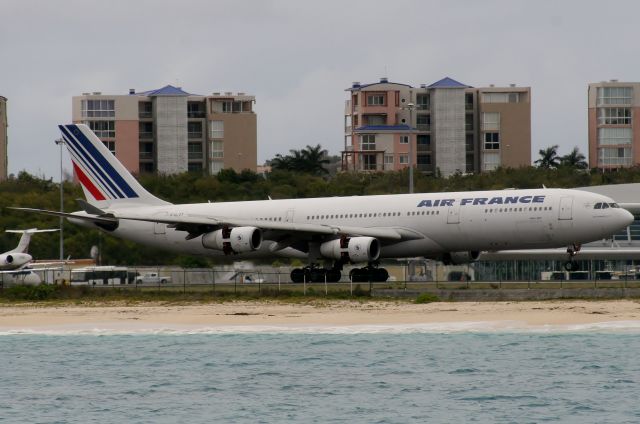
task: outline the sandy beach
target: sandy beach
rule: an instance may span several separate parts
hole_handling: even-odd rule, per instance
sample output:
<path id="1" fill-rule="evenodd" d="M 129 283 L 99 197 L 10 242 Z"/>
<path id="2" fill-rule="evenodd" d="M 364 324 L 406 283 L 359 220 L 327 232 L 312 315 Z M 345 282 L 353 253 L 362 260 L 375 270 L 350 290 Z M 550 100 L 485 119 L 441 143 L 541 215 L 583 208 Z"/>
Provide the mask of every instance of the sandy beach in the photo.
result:
<path id="1" fill-rule="evenodd" d="M 234 302 L 215 304 L 181 305 L 143 304 L 132 306 L 109 305 L 79 306 L 68 305 L 62 306 L 14 305 L 0 307 L 0 331 L 76 328 L 116 329 L 137 328 L 157 329 L 170 327 L 193 328 L 228 326 L 334 326 L 394 326 L 445 323 L 508 323 L 512 326 L 560 326 L 618 322 L 640 322 L 640 302 L 625 300 L 610 301 L 557 301 L 535 302 L 470 302 L 418 304 L 387 302 L 369 302 L 333 301 L 324 303 L 296 304 L 269 302 Z"/>

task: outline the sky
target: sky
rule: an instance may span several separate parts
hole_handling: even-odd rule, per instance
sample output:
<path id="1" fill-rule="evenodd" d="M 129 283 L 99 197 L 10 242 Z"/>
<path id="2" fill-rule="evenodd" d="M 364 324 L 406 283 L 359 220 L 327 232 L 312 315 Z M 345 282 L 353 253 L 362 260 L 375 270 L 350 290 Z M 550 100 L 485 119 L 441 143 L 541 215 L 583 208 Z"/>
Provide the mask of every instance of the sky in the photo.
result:
<path id="1" fill-rule="evenodd" d="M 371 84 L 381 77 L 414 86 L 429 84 L 447 76 L 470 86 L 506 86 L 511 83 L 532 88 L 532 159 L 538 158 L 538 150 L 558 143 L 561 155 L 576 146 L 587 155 L 587 83 L 607 80 L 640 81 L 640 56 L 637 52 L 637 18 L 640 12 L 640 2 L 624 0 L 609 4 L 601 1 L 453 1 L 395 1 L 209 0 L 56 0 L 0 0 L 0 94 L 8 99 L 9 139 L 9 173 L 26 172 L 58 180 L 60 171 L 57 124 L 71 121 L 71 97 L 86 92 L 126 94 L 131 87 L 141 92 L 171 84 L 197 94 L 230 91 L 255 95 L 258 121 L 258 162 L 318 143 L 335 155 L 343 150 L 345 89 L 354 81 Z M 66 154 L 62 165 L 68 171 L 72 167 Z"/>

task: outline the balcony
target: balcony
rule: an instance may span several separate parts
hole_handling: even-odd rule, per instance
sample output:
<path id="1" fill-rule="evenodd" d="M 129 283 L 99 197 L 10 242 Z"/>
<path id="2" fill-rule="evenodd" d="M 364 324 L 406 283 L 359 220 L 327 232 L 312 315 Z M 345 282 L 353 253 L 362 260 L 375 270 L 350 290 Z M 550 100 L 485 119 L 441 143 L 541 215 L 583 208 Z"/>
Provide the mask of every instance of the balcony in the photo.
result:
<path id="1" fill-rule="evenodd" d="M 417 104 L 416 106 L 417 110 L 428 110 L 430 109 L 430 105 L 428 104 Z"/>
<path id="2" fill-rule="evenodd" d="M 417 144 L 417 151 L 420 152 L 429 152 L 432 150 L 430 144 Z"/>
<path id="3" fill-rule="evenodd" d="M 203 137 L 203 133 L 201 132 L 188 132 L 188 139 L 202 139 Z"/>
<path id="4" fill-rule="evenodd" d="M 149 119 L 153 117 L 153 115 L 151 111 L 139 111 L 139 118 L 142 119 Z"/>
<path id="5" fill-rule="evenodd" d="M 417 124 L 416 127 L 418 131 L 431 131 L 431 124 Z"/>
<path id="6" fill-rule="evenodd" d="M 196 152 L 188 152 L 188 160 L 202 160 L 204 156 L 202 152 L 194 151 Z"/>
<path id="7" fill-rule="evenodd" d="M 345 126 L 345 133 L 347 134 L 351 134 L 352 130 L 352 126 Z"/>
<path id="8" fill-rule="evenodd" d="M 139 159 L 142 160 L 152 160 L 153 158 L 153 152 L 141 151 L 139 153 Z"/>
<path id="9" fill-rule="evenodd" d="M 200 119 L 205 118 L 205 111 L 198 110 L 196 111 L 188 111 L 187 116 L 189 118 Z"/>
<path id="10" fill-rule="evenodd" d="M 140 132 L 139 135 L 139 139 L 144 140 L 152 140 L 153 138 L 153 133 L 151 132 Z"/>

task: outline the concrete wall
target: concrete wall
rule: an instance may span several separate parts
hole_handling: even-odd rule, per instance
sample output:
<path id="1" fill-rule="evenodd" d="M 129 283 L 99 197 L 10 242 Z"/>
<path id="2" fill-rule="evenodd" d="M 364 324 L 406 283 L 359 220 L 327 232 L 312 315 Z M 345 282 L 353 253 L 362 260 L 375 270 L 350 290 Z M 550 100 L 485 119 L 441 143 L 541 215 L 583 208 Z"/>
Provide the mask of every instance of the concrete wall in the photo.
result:
<path id="1" fill-rule="evenodd" d="M 431 95 L 432 125 L 432 144 L 435 148 L 435 167 L 439 168 L 442 176 L 449 176 L 458 171 L 465 172 L 466 166 L 465 141 L 465 92 L 463 88 L 442 88 L 432 90 Z"/>
<path id="2" fill-rule="evenodd" d="M 156 156 L 157 172 L 167 174 L 186 172 L 188 168 L 187 137 L 187 97 L 183 96 L 158 96 L 153 98 L 154 108 L 153 106 L 154 119 L 154 132 L 156 136 Z"/>

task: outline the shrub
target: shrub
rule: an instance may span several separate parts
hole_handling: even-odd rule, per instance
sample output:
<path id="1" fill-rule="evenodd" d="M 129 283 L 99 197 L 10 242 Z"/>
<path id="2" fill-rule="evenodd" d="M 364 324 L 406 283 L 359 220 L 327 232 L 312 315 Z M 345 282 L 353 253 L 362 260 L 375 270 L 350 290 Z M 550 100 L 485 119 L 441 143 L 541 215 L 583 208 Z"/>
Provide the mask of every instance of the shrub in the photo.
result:
<path id="1" fill-rule="evenodd" d="M 420 293 L 422 294 L 418 295 L 415 301 L 416 304 L 423 304 L 435 302 L 439 301 L 438 297 L 434 294 L 430 293 Z"/>

